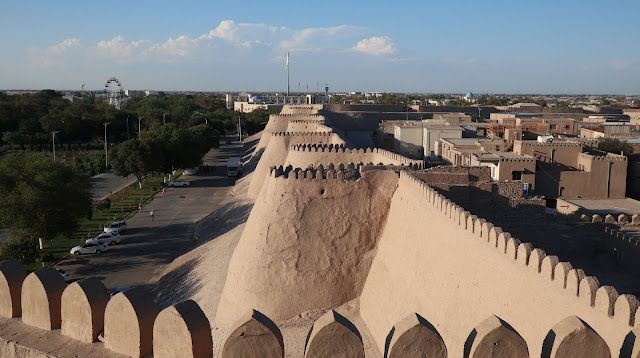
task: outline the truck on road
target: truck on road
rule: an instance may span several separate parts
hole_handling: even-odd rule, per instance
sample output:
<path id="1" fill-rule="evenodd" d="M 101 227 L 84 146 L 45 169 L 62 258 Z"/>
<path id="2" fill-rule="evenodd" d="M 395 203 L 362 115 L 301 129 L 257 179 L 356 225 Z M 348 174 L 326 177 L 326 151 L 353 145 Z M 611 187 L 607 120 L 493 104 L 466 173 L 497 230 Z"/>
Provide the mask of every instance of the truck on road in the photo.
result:
<path id="1" fill-rule="evenodd" d="M 227 176 L 230 177 L 236 177 L 242 174 L 242 167 L 241 158 L 239 157 L 232 157 L 227 160 Z"/>

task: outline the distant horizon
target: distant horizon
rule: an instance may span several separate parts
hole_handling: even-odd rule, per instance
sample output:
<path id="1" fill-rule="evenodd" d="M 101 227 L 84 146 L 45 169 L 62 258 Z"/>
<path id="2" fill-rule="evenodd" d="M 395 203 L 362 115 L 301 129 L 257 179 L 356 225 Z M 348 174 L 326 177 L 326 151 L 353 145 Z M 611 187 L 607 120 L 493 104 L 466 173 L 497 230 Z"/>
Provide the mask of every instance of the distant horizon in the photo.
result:
<path id="1" fill-rule="evenodd" d="M 596 96 L 600 97 L 609 96 L 625 96 L 640 97 L 640 94 L 624 93 L 519 93 L 515 92 L 511 93 L 501 92 L 484 93 L 471 91 L 474 95 L 501 96 L 555 96 Z M 175 92 L 221 93 L 275 93 L 284 95 L 286 91 L 278 90 L 206 90 L 184 89 L 136 89 L 124 88 L 125 90 L 134 91 L 146 91 L 170 93 Z M 445 92 L 390 92 L 375 90 L 362 90 L 348 89 L 346 90 L 330 90 L 328 94 L 341 94 L 350 92 L 369 93 L 397 94 L 408 95 L 463 95 L 470 91 L 466 91 L 453 92 L 449 91 Z M 58 92 L 104 92 L 104 89 L 79 89 L 33 88 L 7 88 L 5 89 L 0 89 L 0 92 L 13 91 L 39 91 L 52 90 Z M 293 95 L 318 93 L 323 94 L 325 90 L 317 91 L 295 91 L 291 90 L 289 94 Z"/>
<path id="2" fill-rule="evenodd" d="M 233 91 L 283 92 L 286 88 L 285 56 L 290 52 L 291 90 L 329 86 L 333 91 L 342 92 L 351 88 L 388 93 L 486 93 L 640 95 L 640 49 L 637 45 L 640 31 L 635 14 L 640 13 L 640 1 L 615 0 L 605 3 L 593 0 L 542 0 L 534 4 L 502 0 L 490 2 L 463 0 L 454 3 L 410 0 L 400 6 L 386 1 L 348 2 L 327 0 L 318 7 L 287 0 L 276 3 L 248 0 L 239 5 L 227 2 L 213 4 L 195 0 L 176 2 L 161 0 L 86 2 L 71 0 L 60 3 L 38 0 L 7 0 L 0 3 L 0 31 L 10 35 L 0 38 L 3 56 L 0 66 L 0 87 L 19 90 L 80 88 L 82 83 L 92 88 L 101 88 L 108 77 L 117 76 L 126 88 L 153 88 L 161 90 L 216 92 Z"/>

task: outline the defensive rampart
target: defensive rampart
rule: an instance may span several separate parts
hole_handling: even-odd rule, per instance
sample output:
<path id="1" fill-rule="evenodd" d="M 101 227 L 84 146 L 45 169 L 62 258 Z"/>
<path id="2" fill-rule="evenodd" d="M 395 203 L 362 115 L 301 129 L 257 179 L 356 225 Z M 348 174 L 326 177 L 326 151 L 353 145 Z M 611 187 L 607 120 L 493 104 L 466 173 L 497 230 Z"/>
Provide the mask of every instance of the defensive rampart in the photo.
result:
<path id="1" fill-rule="evenodd" d="M 294 167 L 304 168 L 308 166 L 328 165 L 330 163 L 359 163 L 381 165 L 405 166 L 420 170 L 423 166 L 423 161 L 413 160 L 405 157 L 401 155 L 378 148 L 352 149 L 340 146 L 321 144 L 299 144 L 291 146 L 285 163 Z"/>
<path id="2" fill-rule="evenodd" d="M 324 129 L 327 127 L 322 125 L 325 121 L 325 117 L 317 114 L 298 114 L 284 113 L 284 109 L 281 114 L 274 114 L 270 115 L 261 136 L 258 144 L 256 147 L 256 151 L 266 148 L 269 143 L 272 133 L 277 132 L 310 132 L 322 130 L 331 130 L 329 129 Z M 301 129 L 297 127 L 300 127 L 304 128 L 304 125 L 308 125 L 309 129 Z M 291 128 L 289 128 L 289 123 L 295 121 Z M 312 128 L 311 124 L 315 124 L 316 128 Z"/>
<path id="3" fill-rule="evenodd" d="M 281 111 L 281 114 L 304 115 L 309 114 L 316 114 L 323 108 L 323 104 L 317 104 L 313 105 L 284 105 Z"/>
<path id="4" fill-rule="evenodd" d="M 286 131 L 291 132 L 314 132 L 318 131 L 322 132 L 327 131 L 331 131 L 331 128 L 325 124 L 324 117 L 316 119 L 299 119 L 289 120 L 288 126 Z"/>
<path id="5" fill-rule="evenodd" d="M 241 312 L 253 307 L 277 320 L 287 319 L 307 310 L 338 306 L 358 296 L 360 292 L 375 250 L 377 240 L 385 223 L 390 200 L 397 183 L 397 174 L 393 171 L 380 170 L 366 172 L 357 180 L 347 180 L 341 171 L 329 170 L 325 171 L 313 170 L 284 172 L 282 168 L 272 170 L 252 210 L 241 238 L 230 262 L 226 283 L 217 312 L 216 324 L 224 325 Z"/>
<path id="6" fill-rule="evenodd" d="M 385 357 L 557 357 L 634 357 L 638 354 L 636 314 L 637 302 L 633 296 L 619 295 L 564 263 L 558 263 L 538 250 L 523 244 L 467 213 L 420 183 L 406 183 L 408 175 L 403 174 L 395 200 L 407 206 L 407 212 L 427 209 L 426 215 L 451 223 L 469 237 L 443 237 L 463 245 L 478 244 L 468 255 L 489 262 L 492 271 L 506 268 L 493 261 L 502 260 L 510 265 L 503 275 L 515 271 L 522 281 L 505 283 L 501 277 L 485 277 L 487 270 L 474 265 L 465 270 L 464 280 L 455 279 L 445 263 L 453 257 L 436 250 L 428 259 L 443 256 L 429 271 L 426 264 L 413 266 L 416 256 L 426 259 L 423 251 L 408 256 L 405 248 L 416 241 L 397 236 L 394 246 L 406 260 L 402 280 L 384 281 L 384 288 L 374 288 L 372 282 L 380 278 L 380 255 L 376 259 L 361 299 L 361 313 Z M 183 357 L 250 357 L 282 358 L 285 354 L 282 334 L 274 321 L 258 310 L 249 309 L 236 316 L 219 342 L 213 344 L 210 322 L 195 302 L 187 300 L 158 312 L 146 292 L 136 288 L 114 296 L 104 306 L 99 280 L 90 279 L 65 287 L 61 300 L 79 308 L 90 307 L 93 315 L 105 315 L 105 324 L 98 320 L 87 321 L 77 313 L 61 310 L 62 324 L 85 325 L 91 331 L 102 332 L 100 338 L 108 348 L 126 356 Z M 46 331 L 31 329 L 32 345 L 24 345 L 25 325 L 17 318 L 0 318 L 0 356 L 5 357 L 39 357 L 110 356 L 100 343 L 75 343 L 64 330 Z M 361 328 L 336 311 L 331 310 L 317 319 L 306 335 L 304 357 L 364 356 Z M 498 290 L 484 295 L 465 295 L 466 291 L 480 291 L 488 282 L 496 282 L 491 287 Z M 396 274 L 400 260 L 396 259 L 381 271 L 391 275 Z M 22 278 L 16 272 L 2 271 L 0 277 L 7 282 Z M 40 296 L 39 292 L 26 288 L 22 296 Z M 421 207 L 410 207 L 413 198 L 424 203 Z M 386 229 L 380 251 L 389 243 Z M 459 294 L 453 300 L 449 290 L 454 286 Z M 48 275 L 32 273 L 37 282 Z M 463 301 L 480 298 L 480 305 Z M 420 237 L 441 246 L 441 241 Z M 6 293 L 8 286 L 0 286 L 0 293 Z M 15 294 L 10 302 L 1 302 L 15 306 Z M 404 294 L 401 301 L 388 301 Z M 41 282 L 43 287 L 52 287 L 46 282 Z M 416 194 L 415 186 L 422 190 Z"/>
<path id="7" fill-rule="evenodd" d="M 360 299 L 362 316 L 381 350 L 385 349 L 390 326 L 416 312 L 435 328 L 453 357 L 467 356 L 474 348 L 480 332 L 502 331 L 510 334 L 510 345 L 524 347 L 531 357 L 546 356 L 559 357 L 569 352 L 570 356 L 608 357 L 632 350 L 635 338 L 637 299 L 630 295 L 619 295 L 611 286 L 600 287 L 596 277 L 586 277 L 583 271 L 553 256 L 546 256 L 545 252 L 519 240 L 482 219 L 472 215 L 407 172 L 403 172 L 392 201 L 388 219 Z"/>
<path id="8" fill-rule="evenodd" d="M 273 132 L 271 134 L 268 146 L 265 148 L 253 174 L 248 192 L 248 196 L 253 199 L 257 198 L 264 181 L 268 175 L 269 169 L 273 166 L 281 165 L 286 161 L 291 144 L 292 145 L 307 143 L 332 144 L 344 145 L 345 141 L 336 133 L 329 131 L 324 132 Z"/>

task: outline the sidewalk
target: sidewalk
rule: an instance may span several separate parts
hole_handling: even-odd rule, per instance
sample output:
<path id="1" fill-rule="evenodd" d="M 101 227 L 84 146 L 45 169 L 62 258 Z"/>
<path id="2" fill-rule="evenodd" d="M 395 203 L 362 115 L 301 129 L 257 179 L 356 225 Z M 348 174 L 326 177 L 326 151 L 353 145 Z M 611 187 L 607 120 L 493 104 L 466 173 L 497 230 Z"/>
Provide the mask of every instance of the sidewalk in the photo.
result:
<path id="1" fill-rule="evenodd" d="M 132 175 L 125 177 L 121 177 L 114 174 L 110 171 L 108 171 L 94 176 L 90 178 L 91 186 L 91 195 L 93 200 L 98 201 L 102 200 L 115 193 L 136 182 L 136 177 Z"/>

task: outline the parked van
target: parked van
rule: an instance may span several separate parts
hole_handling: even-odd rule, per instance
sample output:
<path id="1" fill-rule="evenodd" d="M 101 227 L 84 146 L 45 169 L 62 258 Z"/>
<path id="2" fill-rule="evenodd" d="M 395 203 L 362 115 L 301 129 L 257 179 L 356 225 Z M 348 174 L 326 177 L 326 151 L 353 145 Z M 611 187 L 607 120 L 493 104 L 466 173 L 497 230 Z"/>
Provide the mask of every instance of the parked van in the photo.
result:
<path id="1" fill-rule="evenodd" d="M 241 158 L 239 157 L 232 157 L 227 160 L 227 176 L 230 177 L 236 177 L 242 174 L 242 167 Z"/>

